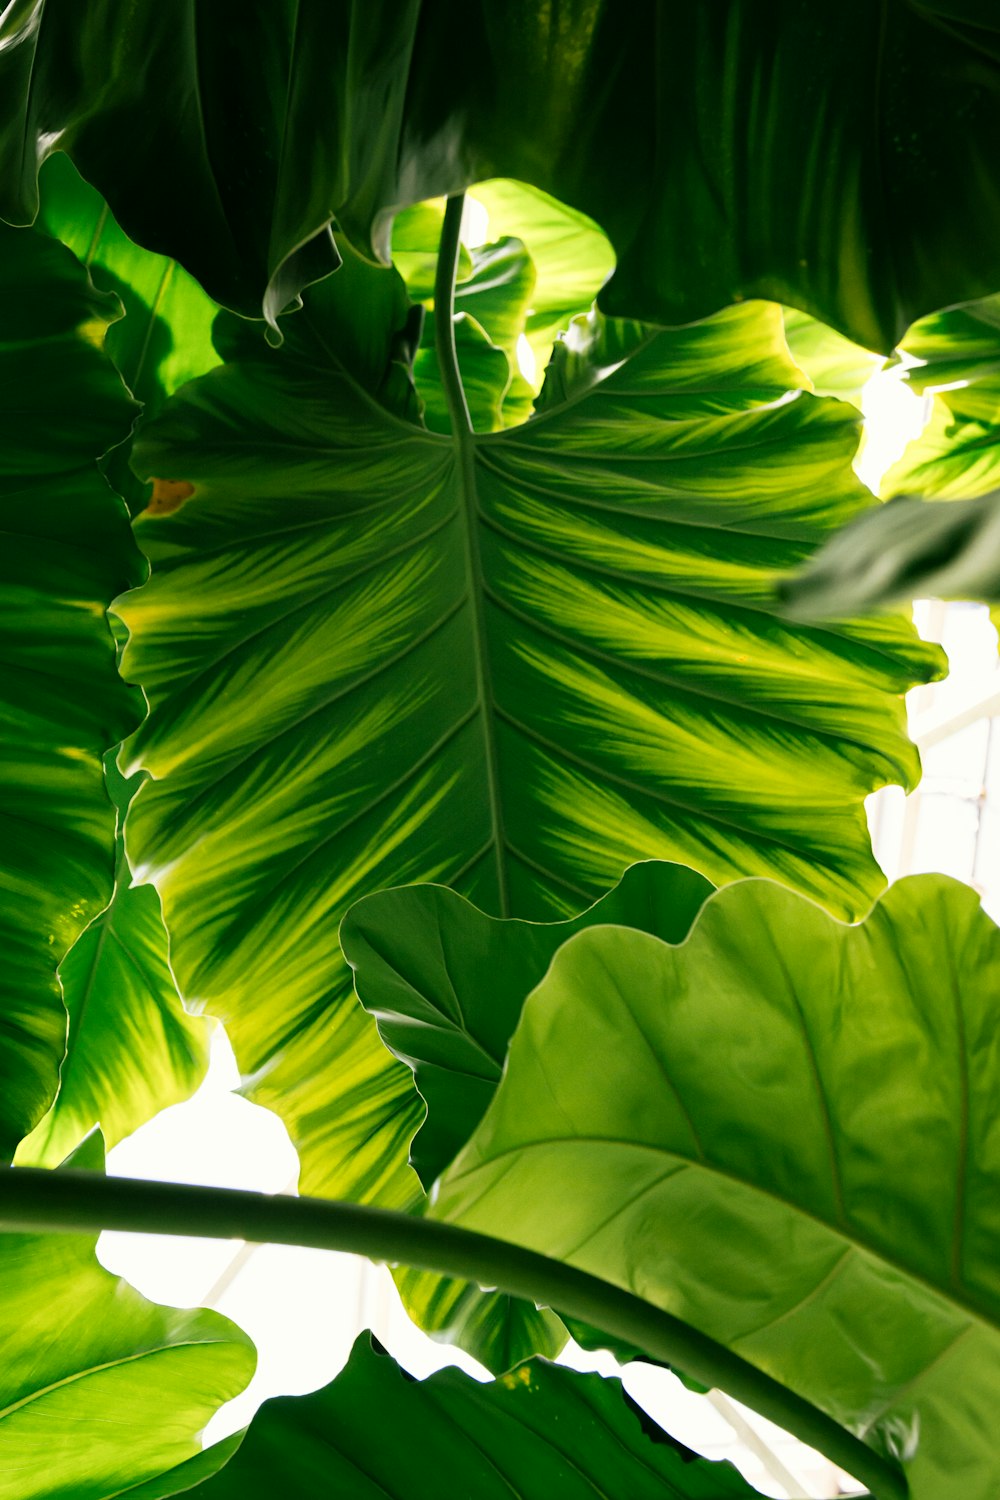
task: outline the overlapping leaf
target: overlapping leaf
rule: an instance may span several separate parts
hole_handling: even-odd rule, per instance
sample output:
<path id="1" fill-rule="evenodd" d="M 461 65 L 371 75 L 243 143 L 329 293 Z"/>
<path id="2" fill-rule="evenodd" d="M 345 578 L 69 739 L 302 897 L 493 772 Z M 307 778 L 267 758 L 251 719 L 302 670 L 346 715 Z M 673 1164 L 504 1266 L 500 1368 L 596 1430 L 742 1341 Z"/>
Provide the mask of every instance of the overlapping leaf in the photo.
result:
<path id="1" fill-rule="evenodd" d="M 113 299 L 96 292 L 70 252 L 39 232 L 4 228 L 0 232 L 0 526 L 4 536 L 0 554 L 0 847 L 0 936 L 5 960 L 0 1015 L 5 1037 L 18 1039 L 0 1063 L 0 1159 L 9 1159 L 20 1138 L 46 1112 L 55 1092 L 67 1025 L 55 969 L 74 940 L 111 895 L 115 814 L 103 787 L 102 754 L 135 724 L 138 702 L 119 678 L 105 609 L 117 592 L 137 581 L 139 559 L 129 534 L 125 509 L 98 473 L 97 458 L 128 434 L 135 408 L 101 347 L 105 328 L 118 312 Z"/>
<path id="2" fill-rule="evenodd" d="M 615 266 L 615 255 L 608 238 L 593 221 L 541 191 L 518 182 L 496 179 L 477 184 L 474 199 L 487 211 L 490 239 L 511 235 L 530 245 L 535 277 L 524 333 L 536 361 L 535 391 L 540 389 L 555 339 L 577 315 L 587 313 Z"/>
<path id="3" fill-rule="evenodd" d="M 544 924 L 487 917 L 454 892 L 438 886 L 415 886 L 373 894 L 354 905 L 341 926 L 341 940 L 362 1003 L 377 1018 L 382 1039 L 411 1068 L 427 1112 L 410 1150 L 410 1159 L 428 1190 L 469 1138 L 494 1094 L 525 997 L 543 976 L 555 952 L 570 935 L 589 926 L 612 923 L 633 926 L 680 942 L 713 886 L 686 867 L 647 863 L 628 869 L 617 887 L 574 920 Z M 483 1293 L 469 1285 L 401 1265 L 392 1272 L 408 1312 L 421 1327 L 465 1349 L 492 1371 L 503 1371 L 534 1353 L 556 1355 L 566 1338 L 565 1329 L 555 1315 L 500 1293 Z"/>
<path id="4" fill-rule="evenodd" d="M 454 298 L 457 355 L 471 423 L 475 431 L 488 432 L 523 421 L 530 411 L 534 393 L 517 371 L 516 343 L 525 326 L 535 277 L 534 266 L 521 241 L 509 237 L 469 252 L 468 274 L 456 283 Z M 420 342 L 415 352 L 413 373 L 424 407 L 424 422 L 432 431 L 450 432 L 447 402 L 443 391 L 436 344 L 434 298 L 428 294 Z M 435 234 L 423 241 L 426 254 L 437 249 L 443 217 L 427 215 L 425 204 L 400 217 L 403 244 L 414 242 L 416 224 Z M 418 255 L 407 290 L 412 298 L 425 291 L 424 267 L 427 255 Z M 415 252 L 403 251 L 407 260 Z"/>
<path id="5" fill-rule="evenodd" d="M 163 1108 L 188 1098 L 203 1080 L 208 1061 L 207 1021 L 185 1014 L 169 965 L 166 938 L 157 894 L 150 886 L 133 886 L 120 834 L 114 892 L 107 908 L 77 940 L 58 972 L 69 1017 L 66 1055 L 60 1070 L 59 1093 L 51 1109 L 18 1148 L 15 1160 L 20 1165 L 57 1166 L 98 1123 L 106 1146 L 112 1147 Z M 108 756 L 105 769 L 121 820 L 135 787 L 124 782 Z"/>
<path id="6" fill-rule="evenodd" d="M 460 253 L 454 299 L 457 353 L 473 430 L 488 432 L 526 420 L 542 383 L 555 339 L 576 316 L 587 312 L 614 265 L 614 254 L 606 237 L 592 222 L 543 193 L 516 182 L 497 180 L 478 185 L 472 207 L 487 214 L 489 243 Z M 393 261 L 403 277 L 409 295 L 428 309 L 414 363 L 414 377 L 425 404 L 425 423 L 435 431 L 449 432 L 450 425 L 437 362 L 433 300 L 437 249 L 443 225 L 443 202 L 418 204 L 395 217 L 392 238 Z M 534 372 L 522 370 L 521 335 L 534 362 Z"/>
<path id="7" fill-rule="evenodd" d="M 1000 298 L 992 297 L 965 307 L 948 309 L 918 322 L 904 340 L 903 351 L 919 363 L 905 371 L 908 385 L 931 403 L 928 424 L 882 479 L 881 490 L 893 503 L 836 537 L 787 591 L 791 610 L 804 619 L 845 610 L 874 610 L 920 596 L 975 599 L 1000 604 L 1000 421 Z"/>
<path id="8" fill-rule="evenodd" d="M 18 1152 L 19 1162 L 56 1165 L 98 1121 L 110 1146 L 161 1108 L 187 1097 L 198 1084 L 206 1066 L 205 1022 L 185 1016 L 167 963 L 167 943 L 155 891 L 131 887 L 130 874 L 120 847 L 113 899 L 69 953 L 59 972 L 70 1021 L 67 1055 L 61 1068 L 59 1099 Z M 42 172 L 41 222 L 73 250 L 102 290 L 116 293 L 125 312 L 108 330 L 105 349 L 147 412 L 156 411 L 171 390 L 219 361 L 208 332 L 216 309 L 197 285 L 177 266 L 128 242 L 97 193 L 80 179 L 66 157 L 57 154 Z M 127 441 L 108 460 L 114 487 L 144 505 L 147 493 L 127 466 Z M 108 772 L 120 818 L 134 787 L 126 789 L 112 766 Z M 67 674 L 66 693 L 78 693 L 80 684 Z M 121 526 L 121 546 L 128 546 L 127 531 Z M 75 399 L 72 389 L 66 388 L 67 404 Z M 41 446 L 49 447 L 47 426 Z"/>
<path id="9" fill-rule="evenodd" d="M 198 1434 L 216 1409 L 243 1389 L 253 1372 L 256 1356 L 248 1338 L 230 1322 L 214 1312 L 157 1307 L 98 1264 L 93 1236 L 35 1235 L 6 1232 L 0 1238 L 0 1340 L 0 1500 L 110 1500 L 181 1463 L 199 1450 Z"/>
<path id="10" fill-rule="evenodd" d="M 570 936 L 591 926 L 614 924 L 654 933 L 668 941 L 681 942 L 714 886 L 702 876 L 684 866 L 648 862 L 630 867 L 615 888 L 574 919 L 544 923 L 487 916 L 454 891 L 428 884 L 378 892 L 356 903 L 344 919 L 340 932 L 344 954 L 353 970 L 358 999 L 377 1020 L 381 1036 L 396 1056 L 408 1065 L 428 1110 L 411 1148 L 411 1159 L 427 1191 L 470 1137 L 494 1095 L 526 995 L 541 981 L 555 953 Z"/>
<path id="11" fill-rule="evenodd" d="M 409 0 L 393 4 L 231 0 L 167 11 L 150 0 L 90 0 L 83 15 L 75 0 L 22 0 L 5 11 L 0 29 L 0 213 L 23 224 L 33 214 L 35 163 L 55 147 L 67 150 L 137 241 L 178 258 L 221 303 L 273 319 L 337 262 L 328 228 L 334 215 L 357 248 L 388 247 L 390 214 L 399 207 L 498 176 L 525 181 L 576 207 L 606 228 L 620 258 L 604 310 L 670 324 L 685 323 L 741 298 L 768 297 L 802 307 L 866 346 L 890 352 L 910 322 L 932 309 L 992 293 L 1000 282 L 999 23 L 991 8 L 939 0 L 800 4 L 798 0 L 727 0 L 686 8 L 580 0 L 555 8 L 511 0 L 501 10 L 484 0 Z"/>
<path id="12" fill-rule="evenodd" d="M 1000 1396 L 1000 1287 L 996 1272 L 1000 1172 L 995 1123 L 1000 934 L 969 889 L 943 877 L 925 875 L 898 883 L 859 927 L 843 926 L 808 902 L 768 882 L 743 882 L 711 896 L 682 946 L 618 927 L 593 928 L 568 940 L 526 1004 L 494 1101 L 471 1142 L 443 1178 L 432 1216 L 511 1239 L 624 1286 L 728 1345 L 904 1466 L 914 1500 L 990 1500 L 998 1472 L 990 1416 Z"/>
<path id="13" fill-rule="evenodd" d="M 413 1380 L 363 1333 L 355 1345 L 348 1366 L 332 1384 L 309 1396 L 268 1401 L 254 1420 L 238 1451 L 218 1474 L 192 1486 L 214 1464 L 212 1450 L 175 1476 L 193 1500 L 254 1500 L 280 1492 L 292 1500 L 332 1493 L 383 1500 L 436 1500 L 443 1494 L 492 1500 L 664 1500 L 751 1500 L 755 1493 L 730 1464 L 702 1460 L 660 1430 L 628 1400 L 618 1380 L 580 1374 L 539 1360 L 523 1365 L 500 1381 L 482 1385 L 456 1369 L 445 1369 L 422 1381 Z M 157 1487 L 156 1496 L 179 1492 Z"/>
<path id="14" fill-rule="evenodd" d="M 937 658 L 902 621 L 810 632 L 784 626 L 770 610 L 774 579 L 870 500 L 849 472 L 857 432 L 848 407 L 793 393 L 778 309 L 747 306 L 677 335 L 587 323 L 550 372 L 545 416 L 505 433 L 443 437 L 413 426 L 414 397 L 397 354 L 409 313 L 396 276 L 351 259 L 317 291 L 278 352 L 250 331 L 222 330 L 229 364 L 185 388 L 140 439 L 141 472 L 187 487 L 182 508 L 138 522 L 154 579 L 121 607 L 132 634 L 125 670 L 144 686 L 152 709 L 128 756 L 151 774 L 130 815 L 126 841 L 139 874 L 161 890 L 181 992 L 223 1016 L 257 1100 L 280 1110 L 304 1154 L 309 1189 L 406 1201 L 416 1188 L 401 1159 L 418 1117 L 407 1074 L 389 1059 L 353 997 L 335 932 L 341 914 L 360 894 L 416 878 L 447 882 L 496 911 L 556 917 L 583 906 L 638 857 L 683 858 L 718 882 L 743 873 L 772 873 L 845 911 L 863 907 L 882 883 L 868 846 L 862 798 L 881 781 L 914 778 L 917 757 L 903 734 L 902 690 L 937 670 Z"/>
<path id="15" fill-rule="evenodd" d="M 793 308 L 785 308 L 783 313 L 786 338 L 793 358 L 809 378 L 816 394 L 837 397 L 860 407 L 863 387 L 883 362 L 882 357 L 860 347 L 809 315 Z"/>
<path id="16" fill-rule="evenodd" d="M 218 309 L 187 272 L 175 262 L 134 245 L 121 230 L 101 196 L 79 176 L 66 156 L 58 153 L 47 161 L 40 175 L 39 225 L 69 247 L 87 268 L 97 288 L 117 294 L 125 314 L 109 328 L 105 347 L 131 393 L 142 405 L 145 417 L 151 416 L 178 387 L 219 363 L 211 339 L 211 326 Z M 131 508 L 145 505 L 147 497 L 128 465 L 128 443 L 115 450 L 105 467 L 113 487 L 125 497 Z"/>

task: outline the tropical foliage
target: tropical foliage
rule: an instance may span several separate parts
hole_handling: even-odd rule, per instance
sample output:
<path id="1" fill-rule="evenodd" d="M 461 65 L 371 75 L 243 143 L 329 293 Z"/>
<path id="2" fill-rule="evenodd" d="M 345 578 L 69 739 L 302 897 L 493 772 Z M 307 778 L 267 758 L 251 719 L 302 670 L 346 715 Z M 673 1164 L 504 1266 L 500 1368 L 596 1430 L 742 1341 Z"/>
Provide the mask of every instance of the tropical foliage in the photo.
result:
<path id="1" fill-rule="evenodd" d="M 680 13 L 662 4 L 255 1 L 247 6 L 17 0 L 0 15 L 0 638 L 0 928 L 5 958 L 0 1037 L 0 1500 L 335 1493 L 354 1496 L 750 1497 L 736 1471 L 695 1458 L 632 1407 L 617 1381 L 551 1364 L 566 1340 L 674 1366 L 695 1383 L 720 1386 L 819 1448 L 886 1500 L 993 1500 L 1000 1478 L 990 1424 L 1000 1393 L 996 1124 L 999 933 L 966 887 L 931 876 L 884 889 L 863 813 L 870 791 L 919 779 L 902 698 L 944 670 L 905 610 L 918 587 L 998 601 L 996 384 L 1000 367 L 1000 23 L 975 0 L 850 0 L 839 7 L 733 0 Z M 201 1453 L 198 1432 L 253 1371 L 250 1341 L 214 1312 L 156 1309 L 96 1264 L 93 1234 L 105 1225 L 311 1243 L 389 1260 L 413 1319 L 478 1356 L 496 1378 L 481 1386 L 452 1371 L 415 1383 L 366 1337 L 325 1391 L 269 1404 L 243 1433 Z M 102 1151 L 199 1086 L 210 1016 L 225 1022 L 250 1098 L 282 1116 L 302 1159 L 300 1202 L 105 1180 Z M 886 479 L 884 508 L 854 476 L 863 383 L 887 359 L 934 404 L 927 430 Z"/>

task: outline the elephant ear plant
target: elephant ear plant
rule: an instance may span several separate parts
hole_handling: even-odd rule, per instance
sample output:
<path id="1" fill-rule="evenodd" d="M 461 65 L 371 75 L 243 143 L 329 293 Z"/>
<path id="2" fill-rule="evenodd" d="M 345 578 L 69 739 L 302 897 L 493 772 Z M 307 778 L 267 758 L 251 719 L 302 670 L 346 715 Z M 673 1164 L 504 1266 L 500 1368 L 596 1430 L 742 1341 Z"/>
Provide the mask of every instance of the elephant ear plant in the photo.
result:
<path id="1" fill-rule="evenodd" d="M 919 779 L 902 696 L 944 669 L 901 611 L 858 617 L 922 574 L 887 548 L 885 589 L 847 554 L 892 517 L 854 477 L 861 385 L 897 343 L 940 375 L 983 383 L 939 416 L 899 485 L 912 493 L 931 469 L 966 496 L 953 425 L 977 439 L 996 359 L 993 296 L 1000 285 L 1000 29 L 988 7 L 942 0 L 831 5 L 729 0 L 681 14 L 666 3 L 214 3 L 18 0 L 0 14 L 0 822 L 2 826 L 0 1062 L 0 1500 L 240 1495 L 748 1500 L 736 1470 L 697 1458 L 632 1405 L 619 1382 L 552 1363 L 568 1337 L 723 1388 L 832 1458 L 882 1500 L 994 1500 L 1000 1480 L 991 1427 L 1000 1394 L 998 932 L 967 888 L 935 876 L 884 889 L 863 814 L 870 791 Z M 102 1227 L 241 1238 L 353 1251 L 390 1264 L 413 1320 L 478 1357 L 495 1378 L 481 1385 L 452 1370 L 414 1383 L 366 1333 L 331 1386 L 266 1405 L 246 1431 L 202 1452 L 199 1431 L 253 1371 L 249 1340 L 214 1312 L 156 1309 L 96 1264 L 93 1237 Z M 225 1022 L 249 1098 L 278 1112 L 300 1153 L 301 1199 L 106 1178 L 103 1151 L 200 1083 L 209 1016 Z M 851 577 L 819 590 L 840 554 Z"/>

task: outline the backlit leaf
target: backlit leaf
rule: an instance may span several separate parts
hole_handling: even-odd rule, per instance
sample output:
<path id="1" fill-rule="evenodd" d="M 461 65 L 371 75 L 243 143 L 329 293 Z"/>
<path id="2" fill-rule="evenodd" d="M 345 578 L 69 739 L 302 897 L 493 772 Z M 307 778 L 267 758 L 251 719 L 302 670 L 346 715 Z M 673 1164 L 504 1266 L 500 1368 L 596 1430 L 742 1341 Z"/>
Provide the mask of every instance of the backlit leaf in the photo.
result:
<path id="1" fill-rule="evenodd" d="M 493 1102 L 472 1140 L 442 1179 L 431 1216 L 505 1238 L 613 1281 L 719 1340 L 903 1465 L 914 1500 L 991 1500 L 997 1480 L 991 1415 L 1000 1397 L 1000 1296 L 995 1253 L 1000 1172 L 995 1122 L 1000 934 L 968 888 L 940 876 L 920 876 L 894 884 L 860 926 L 843 926 L 811 903 L 769 882 L 742 882 L 710 897 L 681 946 L 621 927 L 595 927 L 570 938 L 528 1000 Z"/>
<path id="2" fill-rule="evenodd" d="M 119 679 L 106 609 L 117 592 L 139 580 L 139 560 L 128 530 L 126 510 L 97 471 L 97 459 L 129 432 L 135 409 L 102 347 L 105 328 L 118 314 L 114 299 L 96 292 L 71 252 L 39 232 L 0 227 L 0 530 L 5 534 L 0 556 L 0 937 L 5 965 L 0 1017 L 5 1041 L 17 1040 L 0 1054 L 0 1160 L 9 1159 L 21 1137 L 41 1118 L 54 1099 L 67 1022 L 55 971 L 68 949 L 112 894 L 114 811 L 104 791 L 101 755 L 135 724 L 139 700 Z"/>

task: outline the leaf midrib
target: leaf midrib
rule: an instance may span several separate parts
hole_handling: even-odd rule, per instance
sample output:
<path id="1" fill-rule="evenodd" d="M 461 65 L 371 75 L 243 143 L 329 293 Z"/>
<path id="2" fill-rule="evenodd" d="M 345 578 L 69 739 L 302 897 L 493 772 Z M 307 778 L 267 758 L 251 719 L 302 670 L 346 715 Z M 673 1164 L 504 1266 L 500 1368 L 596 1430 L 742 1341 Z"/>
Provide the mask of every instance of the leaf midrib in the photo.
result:
<path id="1" fill-rule="evenodd" d="M 435 343 L 447 407 L 451 423 L 458 513 L 462 527 L 467 596 L 472 617 L 476 699 L 481 729 L 494 853 L 498 914 L 504 918 L 510 915 L 509 889 L 503 852 L 506 844 L 502 813 L 495 724 L 496 712 L 488 653 L 488 638 L 485 614 L 485 585 L 479 538 L 479 504 L 476 480 L 476 441 L 462 383 L 455 338 L 453 313 L 464 193 L 448 199 L 441 239 L 435 283 L 434 306 L 448 315 L 435 317 Z"/>
<path id="2" fill-rule="evenodd" d="M 29 1393 L 0 1410 L 0 1422 L 31 1405 L 73 1385 L 110 1371 L 144 1360 L 186 1349 L 205 1349 L 219 1346 L 219 1340 L 206 1341 L 189 1339 L 173 1343 L 160 1345 L 89 1366 L 83 1370 L 75 1371 Z"/>
<path id="3" fill-rule="evenodd" d="M 471 1180 L 479 1173 L 506 1158 L 562 1146 L 589 1147 L 607 1145 L 639 1153 L 649 1153 L 678 1162 L 682 1168 L 704 1172 L 733 1183 L 777 1204 L 784 1210 L 816 1224 L 832 1237 L 840 1240 L 851 1250 L 894 1271 L 919 1286 L 937 1300 L 962 1312 L 993 1336 L 1000 1335 L 1000 1318 L 968 1294 L 951 1285 L 937 1284 L 905 1262 L 858 1237 L 848 1226 L 839 1225 L 756 1181 L 740 1175 L 709 1159 L 695 1160 L 659 1145 L 607 1135 L 581 1133 L 570 1136 L 547 1135 L 544 1139 L 492 1150 L 489 1156 L 462 1172 L 448 1175 L 448 1187 Z M 492 1189 L 491 1184 L 480 1197 L 485 1198 Z"/>

